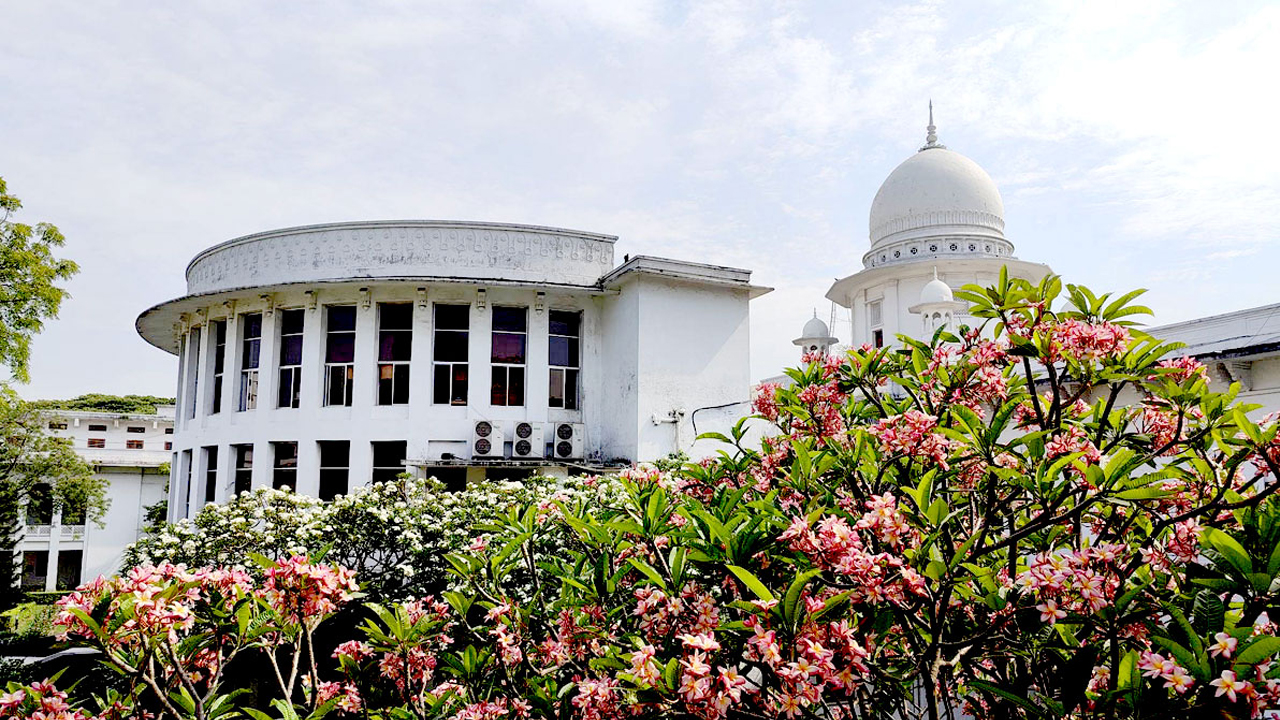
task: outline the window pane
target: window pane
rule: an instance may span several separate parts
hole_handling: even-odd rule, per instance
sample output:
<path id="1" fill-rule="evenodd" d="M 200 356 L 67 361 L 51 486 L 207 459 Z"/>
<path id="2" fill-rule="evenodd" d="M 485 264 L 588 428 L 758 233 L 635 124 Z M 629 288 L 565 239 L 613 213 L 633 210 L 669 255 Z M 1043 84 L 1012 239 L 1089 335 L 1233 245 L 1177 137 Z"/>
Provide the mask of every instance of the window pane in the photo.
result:
<path id="1" fill-rule="evenodd" d="M 499 406 L 506 405 L 507 387 L 507 367 L 493 367 L 491 378 L 491 397 L 490 401 L 491 405 Z"/>
<path id="2" fill-rule="evenodd" d="M 549 339 L 549 363 L 553 366 L 566 366 L 570 364 L 569 359 L 570 355 L 569 350 L 569 339 L 565 337 L 559 337 L 552 335 Z"/>
<path id="3" fill-rule="evenodd" d="M 553 335 L 571 335 L 575 336 L 579 335 L 580 317 L 580 313 L 567 311 L 556 311 L 552 310 L 549 315 L 549 333 Z"/>
<path id="4" fill-rule="evenodd" d="M 304 311 L 300 309 L 293 309 L 281 311 L 281 334 L 301 334 L 303 331 Z"/>
<path id="5" fill-rule="evenodd" d="M 260 357 L 260 340 L 248 340 L 244 344 L 244 358 L 243 367 L 246 369 L 254 369 L 259 367 Z"/>
<path id="6" fill-rule="evenodd" d="M 328 325 L 327 330 L 331 332 L 354 331 L 356 323 L 356 311 L 354 306 L 330 306 L 328 309 Z"/>
<path id="7" fill-rule="evenodd" d="M 261 338 L 262 314 L 251 314 L 243 316 L 243 339 Z"/>
<path id="8" fill-rule="evenodd" d="M 412 333 L 407 331 L 386 331 L 381 334 L 379 342 L 379 361 L 410 361 L 411 355 Z"/>
<path id="9" fill-rule="evenodd" d="M 402 329 L 407 330 L 412 327 L 413 308 L 412 304 L 407 303 L 381 304 L 380 328 L 384 330 Z"/>
<path id="10" fill-rule="evenodd" d="M 302 360 L 302 336 L 298 335 L 281 337 L 281 365 L 300 365 Z"/>
<path id="11" fill-rule="evenodd" d="M 569 357 L 568 366 L 577 367 L 580 365 L 580 340 L 576 338 L 570 338 L 568 342 L 568 353 Z"/>
<path id="12" fill-rule="evenodd" d="M 524 332 L 527 328 L 526 320 L 527 314 L 526 308 L 520 307 L 511 307 L 495 306 L 493 310 L 492 331 L 505 331 Z"/>
<path id="13" fill-rule="evenodd" d="M 348 484 L 349 469 L 344 468 L 322 468 L 319 472 L 319 498 L 326 501 L 332 500 L 338 496 L 347 494 L 349 489 Z"/>
<path id="14" fill-rule="evenodd" d="M 493 363 L 523 364 L 525 360 L 526 335 L 522 334 L 494 333 L 492 339 L 492 354 L 491 359 Z"/>
<path id="15" fill-rule="evenodd" d="M 437 329 L 460 330 L 467 330 L 469 326 L 469 315 L 470 307 L 466 305 L 435 305 L 435 325 Z"/>
<path id="16" fill-rule="evenodd" d="M 450 390 L 451 366 L 446 364 L 435 365 L 434 371 L 433 386 L 433 402 L 437 404 L 446 404 L 450 402 Z"/>
<path id="17" fill-rule="evenodd" d="M 435 334 L 434 360 L 445 362 L 466 362 L 468 358 L 468 333 L 460 331 L 440 331 Z"/>
<path id="18" fill-rule="evenodd" d="M 402 466 L 407 454 L 407 441 L 376 441 L 372 443 L 373 457 L 373 467 L 378 468 L 394 467 L 398 468 Z"/>
<path id="19" fill-rule="evenodd" d="M 410 374 L 410 366 L 406 365 L 400 365 L 395 368 L 393 399 L 393 404 L 406 404 L 409 402 Z"/>
<path id="20" fill-rule="evenodd" d="M 554 368 L 550 370 L 549 385 L 549 406 L 559 408 L 564 407 L 564 370 Z"/>
<path id="21" fill-rule="evenodd" d="M 452 383 L 451 404 L 464 405 L 467 403 L 468 391 L 468 365 L 452 365 Z"/>
<path id="22" fill-rule="evenodd" d="M 509 369 L 508 379 L 507 405 L 512 406 L 520 406 L 524 404 L 524 367 L 513 367 Z"/>
<path id="23" fill-rule="evenodd" d="M 352 363 L 354 358 L 354 351 L 355 335 L 348 333 L 329 334 L 326 343 L 326 363 Z"/>
<path id="24" fill-rule="evenodd" d="M 320 450 L 320 467 L 325 468 L 344 468 L 349 466 L 350 441 L 320 441 L 318 445 Z"/>
<path id="25" fill-rule="evenodd" d="M 565 390 L 564 388 L 565 399 L 564 408 L 575 410 L 579 408 L 578 397 L 578 386 L 579 370 L 565 370 Z"/>

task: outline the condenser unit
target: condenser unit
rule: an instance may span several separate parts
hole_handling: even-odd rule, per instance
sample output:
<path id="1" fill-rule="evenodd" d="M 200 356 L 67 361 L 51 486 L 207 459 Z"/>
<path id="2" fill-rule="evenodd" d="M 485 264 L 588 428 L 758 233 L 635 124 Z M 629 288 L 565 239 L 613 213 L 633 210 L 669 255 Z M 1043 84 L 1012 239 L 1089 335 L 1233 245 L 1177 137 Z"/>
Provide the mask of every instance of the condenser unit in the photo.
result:
<path id="1" fill-rule="evenodd" d="M 500 427 L 489 421 L 482 420 L 474 422 L 471 446 L 471 457 L 476 458 L 502 458 L 504 454 L 504 438 Z"/>
<path id="2" fill-rule="evenodd" d="M 584 457 L 585 433 L 584 425 L 579 423 L 557 423 L 554 430 L 553 445 L 553 456 L 557 459 L 580 459 Z"/>
<path id="3" fill-rule="evenodd" d="M 513 430 L 512 445 L 512 457 L 524 459 L 531 458 L 544 458 L 545 445 L 543 425 L 539 423 L 520 421 L 515 423 Z"/>

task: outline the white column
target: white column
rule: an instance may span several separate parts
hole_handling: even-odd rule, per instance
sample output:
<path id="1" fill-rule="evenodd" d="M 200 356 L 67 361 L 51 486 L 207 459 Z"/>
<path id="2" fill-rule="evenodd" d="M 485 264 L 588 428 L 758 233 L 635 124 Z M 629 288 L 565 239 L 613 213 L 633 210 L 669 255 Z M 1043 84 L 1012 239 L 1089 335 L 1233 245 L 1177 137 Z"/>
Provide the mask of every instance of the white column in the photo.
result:
<path id="1" fill-rule="evenodd" d="M 535 310 L 532 303 L 529 308 L 529 320 L 527 325 L 525 399 L 526 408 L 525 417 L 532 422 L 545 422 L 548 417 L 549 377 L 549 318 L 550 308 L 546 307 L 549 303 L 544 300 L 544 309 L 541 313 Z"/>
<path id="2" fill-rule="evenodd" d="M 376 399 L 377 353 L 377 298 L 372 298 L 366 309 L 364 297 L 360 297 L 356 305 L 356 331 L 353 363 L 354 367 L 352 409 L 354 417 L 368 417 Z"/>
<path id="3" fill-rule="evenodd" d="M 325 376 L 324 367 L 326 308 L 318 302 L 315 308 L 305 310 L 304 315 L 302 361 L 302 380 L 300 392 L 300 410 L 312 409 L 321 407 L 324 401 L 324 390 Z"/>
<path id="4" fill-rule="evenodd" d="M 415 301 L 412 322 L 413 333 L 411 347 L 410 374 L 410 408 L 429 408 L 432 400 L 432 378 L 433 372 L 432 355 L 432 318 L 431 299 L 424 290 Z"/>

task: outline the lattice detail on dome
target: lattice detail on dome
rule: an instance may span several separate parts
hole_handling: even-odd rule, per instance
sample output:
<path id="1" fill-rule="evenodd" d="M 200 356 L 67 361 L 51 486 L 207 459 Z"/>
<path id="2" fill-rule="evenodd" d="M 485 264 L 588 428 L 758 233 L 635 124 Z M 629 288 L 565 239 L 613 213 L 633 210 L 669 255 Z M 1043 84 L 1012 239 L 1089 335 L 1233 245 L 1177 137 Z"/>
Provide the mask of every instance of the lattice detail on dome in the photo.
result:
<path id="1" fill-rule="evenodd" d="M 1003 236 L 1004 222 L 1000 215 L 981 211 L 936 211 L 909 215 L 895 218 L 871 230 L 870 236 L 873 243 L 879 242 L 894 234 L 930 226 L 967 225 L 989 228 Z"/>

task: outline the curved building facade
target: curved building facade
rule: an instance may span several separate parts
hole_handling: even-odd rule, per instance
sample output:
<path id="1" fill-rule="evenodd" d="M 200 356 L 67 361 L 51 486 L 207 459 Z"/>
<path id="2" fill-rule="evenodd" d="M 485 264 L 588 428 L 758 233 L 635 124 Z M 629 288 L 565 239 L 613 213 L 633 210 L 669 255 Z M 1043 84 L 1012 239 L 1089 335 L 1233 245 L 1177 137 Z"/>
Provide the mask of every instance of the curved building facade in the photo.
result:
<path id="1" fill-rule="evenodd" d="M 170 498 L 170 518 L 188 517 L 205 502 L 222 502 L 235 493 L 261 486 L 284 487 L 326 498 L 409 469 L 458 483 L 486 475 L 508 477 L 653 459 L 693 447 L 697 410 L 748 401 L 749 300 L 768 289 L 754 287 L 746 270 L 642 256 L 614 265 L 614 236 L 543 227 L 487 223 L 407 221 L 344 223 L 284 229 L 237 238 L 200 252 L 187 267 L 188 294 L 142 312 L 136 328 L 149 343 L 178 356 L 179 370 Z"/>

